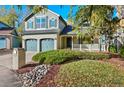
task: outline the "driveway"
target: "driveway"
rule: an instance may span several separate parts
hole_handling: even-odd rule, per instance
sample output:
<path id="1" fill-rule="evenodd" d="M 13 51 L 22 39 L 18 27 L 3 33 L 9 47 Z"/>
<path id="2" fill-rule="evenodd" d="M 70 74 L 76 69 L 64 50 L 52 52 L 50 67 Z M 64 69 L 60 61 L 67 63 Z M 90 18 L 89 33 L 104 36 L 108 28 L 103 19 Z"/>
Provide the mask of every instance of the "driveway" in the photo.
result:
<path id="1" fill-rule="evenodd" d="M 22 85 L 21 82 L 21 80 L 20 82 L 15 71 L 11 70 L 12 68 L 12 50 L 2 49 L 0 49 L 0 87 L 20 87 Z"/>
<path id="2" fill-rule="evenodd" d="M 20 82 L 15 72 L 11 70 L 6 67 L 2 66 L 0 66 L 0 87 L 21 87 L 22 85 L 21 80 Z"/>
<path id="3" fill-rule="evenodd" d="M 12 54 L 6 54 L 4 55 L 0 55 L 0 65 L 1 65 L 10 69 L 12 69 Z"/>

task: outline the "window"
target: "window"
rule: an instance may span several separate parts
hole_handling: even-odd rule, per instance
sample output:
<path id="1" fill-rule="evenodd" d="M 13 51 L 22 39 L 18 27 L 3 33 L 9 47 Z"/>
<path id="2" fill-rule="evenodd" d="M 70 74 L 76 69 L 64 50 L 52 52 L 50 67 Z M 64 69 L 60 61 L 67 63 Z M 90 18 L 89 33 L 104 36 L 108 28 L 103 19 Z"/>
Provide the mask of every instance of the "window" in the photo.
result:
<path id="1" fill-rule="evenodd" d="M 33 29 L 33 21 L 31 20 L 30 19 L 27 23 L 27 29 Z"/>
<path id="2" fill-rule="evenodd" d="M 55 18 L 51 18 L 53 19 L 50 19 L 49 26 L 52 27 L 56 27 L 57 25 L 57 20 Z"/>
<path id="3" fill-rule="evenodd" d="M 48 24 L 47 20 L 49 19 L 46 17 L 38 17 L 35 19 L 36 21 L 35 20 L 36 24 L 36 28 L 47 28 Z"/>
<path id="4" fill-rule="evenodd" d="M 40 18 L 36 18 L 36 28 L 40 28 Z"/>

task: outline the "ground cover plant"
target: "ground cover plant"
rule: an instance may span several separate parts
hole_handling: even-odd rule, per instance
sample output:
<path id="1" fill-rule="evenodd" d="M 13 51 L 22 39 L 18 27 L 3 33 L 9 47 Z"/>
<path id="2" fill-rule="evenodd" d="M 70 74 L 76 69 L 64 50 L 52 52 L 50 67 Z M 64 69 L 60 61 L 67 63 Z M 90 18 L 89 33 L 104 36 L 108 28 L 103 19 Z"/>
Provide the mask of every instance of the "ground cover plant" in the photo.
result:
<path id="1" fill-rule="evenodd" d="M 120 86 L 124 86 L 124 73 L 123 71 L 118 69 L 113 65 L 109 63 L 101 63 L 97 61 L 89 60 L 83 60 L 75 62 L 74 62 L 62 65 L 59 70 L 59 73 L 58 71 L 56 78 L 55 76 L 55 81 L 57 85 L 57 86 L 72 87 L 97 87 L 95 86 L 100 87 L 108 87 L 113 86 L 111 87 L 115 86 L 114 87 Z"/>

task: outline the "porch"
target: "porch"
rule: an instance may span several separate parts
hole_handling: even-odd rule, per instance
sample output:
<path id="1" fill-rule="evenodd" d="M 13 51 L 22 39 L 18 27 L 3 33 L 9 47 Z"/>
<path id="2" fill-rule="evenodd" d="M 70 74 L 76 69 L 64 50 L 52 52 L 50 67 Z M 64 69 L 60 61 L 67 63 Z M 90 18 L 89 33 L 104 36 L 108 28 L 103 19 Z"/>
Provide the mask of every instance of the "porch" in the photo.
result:
<path id="1" fill-rule="evenodd" d="M 69 49 L 83 51 L 105 51 L 106 49 L 105 48 L 105 44 L 99 44 L 99 40 L 98 43 L 90 44 L 83 44 L 80 42 L 80 38 L 76 38 L 78 37 L 75 35 L 61 35 L 60 38 L 60 49 Z"/>

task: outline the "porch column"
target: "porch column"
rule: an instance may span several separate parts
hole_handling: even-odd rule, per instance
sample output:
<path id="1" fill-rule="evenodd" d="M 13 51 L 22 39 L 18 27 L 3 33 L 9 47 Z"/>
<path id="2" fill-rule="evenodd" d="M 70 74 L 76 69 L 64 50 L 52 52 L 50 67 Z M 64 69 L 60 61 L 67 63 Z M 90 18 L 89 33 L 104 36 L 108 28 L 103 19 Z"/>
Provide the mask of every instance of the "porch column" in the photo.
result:
<path id="1" fill-rule="evenodd" d="M 61 48 L 62 43 L 61 45 L 61 39 L 62 37 L 60 35 L 60 50 L 62 47 Z"/>
<path id="2" fill-rule="evenodd" d="M 80 52 L 82 50 L 81 47 L 81 39 L 79 37 L 80 41 Z"/>
<path id="3" fill-rule="evenodd" d="M 23 39 L 22 42 L 22 48 L 26 49 L 25 48 L 25 41 L 27 40 Z"/>
<path id="4" fill-rule="evenodd" d="M 54 41 L 54 50 L 58 49 L 57 48 L 57 38 L 55 38 Z"/>
<path id="5" fill-rule="evenodd" d="M 72 37 L 72 51 L 73 49 L 73 35 Z"/>
<path id="6" fill-rule="evenodd" d="M 37 39 L 37 52 L 40 52 L 40 39 Z"/>

